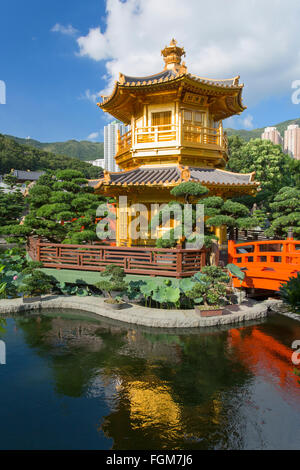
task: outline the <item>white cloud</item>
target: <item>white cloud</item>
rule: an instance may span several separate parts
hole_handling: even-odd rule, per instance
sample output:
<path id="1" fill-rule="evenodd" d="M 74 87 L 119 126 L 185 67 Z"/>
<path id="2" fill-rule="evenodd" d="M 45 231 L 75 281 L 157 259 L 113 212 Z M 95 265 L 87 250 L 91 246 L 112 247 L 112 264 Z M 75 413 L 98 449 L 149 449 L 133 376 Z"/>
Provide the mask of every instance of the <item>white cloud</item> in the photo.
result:
<path id="1" fill-rule="evenodd" d="M 85 99 L 89 101 L 94 104 L 101 100 L 100 99 L 101 92 L 92 92 L 90 91 L 92 90 L 88 89 L 84 92 L 85 93 L 78 98 L 81 99 Z"/>
<path id="2" fill-rule="evenodd" d="M 77 42 L 80 48 L 79 55 L 83 56 L 87 56 L 97 61 L 109 57 L 106 53 L 108 52 L 108 46 L 106 38 L 101 32 L 100 27 L 96 28 L 90 29 L 88 35 L 77 38 Z"/>
<path id="3" fill-rule="evenodd" d="M 248 130 L 253 129 L 254 125 L 253 124 L 253 116 L 249 114 L 245 116 L 242 122 L 243 127 Z"/>
<path id="4" fill-rule="evenodd" d="M 94 140 L 99 136 L 99 132 L 92 132 L 92 133 L 88 135 L 87 140 Z"/>
<path id="5" fill-rule="evenodd" d="M 65 35 L 73 36 L 77 34 L 78 32 L 78 30 L 76 29 L 70 24 L 66 26 L 61 25 L 60 23 L 57 23 L 52 27 L 51 32 L 58 32 Z"/>
<path id="6" fill-rule="evenodd" d="M 164 67 L 160 51 L 174 36 L 180 45 L 184 46 L 187 54 L 186 61 L 189 71 L 196 74 L 213 78 L 226 78 L 240 74 L 242 81 L 246 83 L 245 92 L 245 104 L 253 104 L 263 98 L 289 92 L 293 80 L 300 79 L 300 54 L 298 49 L 299 37 L 300 2 L 296 0 L 289 0 L 288 4 L 283 0 L 254 0 L 248 1 L 232 0 L 228 2 L 221 0 L 215 0 L 213 9 L 210 2 L 202 0 L 190 0 L 186 2 L 179 0 L 106 0 L 106 27 L 103 31 L 98 27 L 90 29 L 86 35 L 78 38 L 79 55 L 98 61 L 105 60 L 107 86 L 104 93 L 111 89 L 120 72 L 130 75 L 144 75 L 156 73 Z"/>

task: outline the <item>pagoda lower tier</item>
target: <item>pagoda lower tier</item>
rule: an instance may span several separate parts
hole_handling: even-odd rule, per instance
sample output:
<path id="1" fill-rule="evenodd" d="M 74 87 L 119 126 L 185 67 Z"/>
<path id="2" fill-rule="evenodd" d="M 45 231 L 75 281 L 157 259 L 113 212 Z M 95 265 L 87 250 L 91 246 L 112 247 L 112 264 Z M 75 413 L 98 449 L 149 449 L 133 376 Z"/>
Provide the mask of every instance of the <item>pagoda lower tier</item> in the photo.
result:
<path id="1" fill-rule="evenodd" d="M 126 233 L 122 235 L 122 228 L 120 225 L 124 216 L 130 219 L 130 214 L 128 209 L 125 214 L 121 214 L 118 208 L 118 198 L 121 196 L 127 196 L 128 206 L 139 203 L 149 207 L 153 204 L 162 203 L 167 203 L 175 199 L 170 193 L 172 188 L 183 182 L 191 181 L 200 183 L 209 189 L 209 196 L 219 196 L 225 199 L 245 195 L 255 195 L 258 189 L 259 183 L 254 180 L 254 173 L 243 174 L 235 173 L 216 168 L 194 167 L 185 167 L 178 165 L 151 165 L 144 165 L 132 170 L 117 172 L 110 172 L 104 171 L 100 178 L 89 182 L 97 194 L 116 198 L 117 202 L 117 245 L 120 246 L 144 245 L 154 245 L 156 242 L 148 238 L 146 242 L 139 240 L 135 244 Z M 216 229 L 216 233 L 219 238 L 220 243 L 224 242 L 226 238 L 226 227 Z"/>

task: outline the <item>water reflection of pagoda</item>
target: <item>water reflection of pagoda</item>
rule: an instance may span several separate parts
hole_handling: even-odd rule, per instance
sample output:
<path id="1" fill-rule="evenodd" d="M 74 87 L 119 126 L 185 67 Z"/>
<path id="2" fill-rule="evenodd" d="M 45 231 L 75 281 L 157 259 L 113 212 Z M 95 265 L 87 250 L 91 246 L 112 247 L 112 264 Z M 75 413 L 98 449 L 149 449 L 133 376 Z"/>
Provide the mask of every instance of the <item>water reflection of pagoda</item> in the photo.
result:
<path id="1" fill-rule="evenodd" d="M 245 110 L 241 97 L 243 85 L 239 83 L 239 77 L 218 80 L 202 78 L 187 72 L 187 68 L 181 59 L 185 52 L 174 40 L 161 51 L 166 65 L 162 72 L 146 77 L 132 77 L 121 74 L 110 96 L 104 98 L 99 107 L 127 125 L 131 124 L 131 130 L 118 138 L 118 149 L 114 159 L 122 171 L 116 172 L 104 172 L 104 176 L 94 184 L 96 193 L 114 197 L 127 195 L 129 205 L 142 202 L 147 208 L 149 214 L 150 203 L 168 203 L 171 199 L 170 190 L 181 182 L 190 181 L 200 182 L 210 190 L 210 195 L 217 195 L 226 198 L 246 194 L 255 194 L 258 184 L 254 180 L 254 174 L 240 174 L 229 172 L 224 170 L 228 157 L 228 144 L 227 137 L 223 130 L 222 120 Z M 126 229 L 131 216 L 125 208 L 117 207 L 117 245 L 131 246 L 133 242 Z M 226 235 L 225 227 L 218 227 L 216 233 L 222 243 Z M 149 233 L 148 239 L 135 241 L 139 244 L 155 245 Z"/>
<path id="2" fill-rule="evenodd" d="M 146 328 L 137 329 L 112 322 L 104 322 L 97 319 L 57 318 L 44 317 L 18 318 L 17 324 L 22 330 L 26 343 L 40 356 L 46 359 L 51 370 L 56 392 L 61 396 L 98 398 L 109 407 L 107 414 L 99 416 L 97 430 L 113 441 L 113 449 L 145 449 L 145 445 L 153 448 L 180 449 L 233 448 L 231 436 L 240 441 L 234 443 L 235 448 L 244 448 L 242 425 L 246 415 L 239 410 L 245 404 L 246 413 L 252 413 L 256 402 L 247 404 L 246 400 L 252 398 L 248 391 L 253 379 L 260 376 L 278 390 L 283 399 L 299 403 L 299 388 L 298 379 L 293 373 L 291 358 L 292 349 L 288 347 L 295 337 L 299 337 L 300 329 L 296 323 L 277 324 L 276 318 L 269 324 L 208 331 L 188 335 L 182 334 L 152 333 Z M 236 433 L 232 433 L 233 422 L 236 426 Z M 96 419 L 100 409 L 96 408 Z"/>

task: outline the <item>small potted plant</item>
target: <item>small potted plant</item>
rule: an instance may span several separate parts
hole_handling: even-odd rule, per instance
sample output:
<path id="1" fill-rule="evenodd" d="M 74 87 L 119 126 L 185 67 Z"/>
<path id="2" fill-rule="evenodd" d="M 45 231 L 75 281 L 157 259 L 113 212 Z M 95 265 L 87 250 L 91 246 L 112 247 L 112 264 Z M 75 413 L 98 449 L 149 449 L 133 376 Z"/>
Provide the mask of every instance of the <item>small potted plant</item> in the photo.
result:
<path id="1" fill-rule="evenodd" d="M 226 286 L 229 282 L 229 278 L 220 267 L 212 266 L 207 266 L 202 269 L 201 273 L 197 273 L 194 277 L 195 283 L 191 290 L 186 292 L 186 296 L 194 301 L 195 307 L 195 312 L 199 314 L 203 317 L 222 315 L 225 306 L 226 296 Z"/>
<path id="2" fill-rule="evenodd" d="M 105 292 L 108 296 L 109 297 L 103 301 L 110 307 L 108 308 L 110 308 L 114 310 L 118 310 L 122 308 L 124 306 L 124 302 L 122 300 L 119 296 L 113 296 L 113 291 L 115 295 L 115 293 L 118 292 L 122 293 L 125 289 L 126 287 L 125 282 L 119 282 L 112 279 L 110 280 L 106 280 L 104 279 L 96 284 L 95 284 L 97 288 Z"/>
<path id="3" fill-rule="evenodd" d="M 100 279 L 101 279 L 95 286 L 102 291 L 106 293 L 108 297 L 105 302 L 110 308 L 115 309 L 121 309 L 124 305 L 120 296 L 126 289 L 126 285 L 124 280 L 125 274 L 123 268 L 115 265 L 108 265 L 102 273 L 101 272 Z"/>

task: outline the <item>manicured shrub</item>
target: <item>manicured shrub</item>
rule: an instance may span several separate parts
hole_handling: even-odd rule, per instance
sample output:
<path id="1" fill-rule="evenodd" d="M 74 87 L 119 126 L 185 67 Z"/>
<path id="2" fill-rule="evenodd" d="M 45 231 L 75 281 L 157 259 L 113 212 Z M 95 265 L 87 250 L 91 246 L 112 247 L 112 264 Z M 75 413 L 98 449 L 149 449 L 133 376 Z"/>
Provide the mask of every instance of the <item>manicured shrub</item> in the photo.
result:
<path id="1" fill-rule="evenodd" d="M 53 280 L 52 276 L 49 276 L 43 272 L 38 270 L 34 270 L 31 274 L 27 275 L 23 280 L 21 284 L 18 288 L 18 291 L 24 295 L 29 297 L 33 296 L 38 296 L 49 293 L 51 292 L 54 286 Z"/>
<path id="2" fill-rule="evenodd" d="M 290 306 L 293 311 L 299 314 L 300 314 L 300 273 L 299 271 L 296 277 L 290 277 L 288 281 L 280 287 L 279 292 L 280 296 L 284 303 Z"/>

